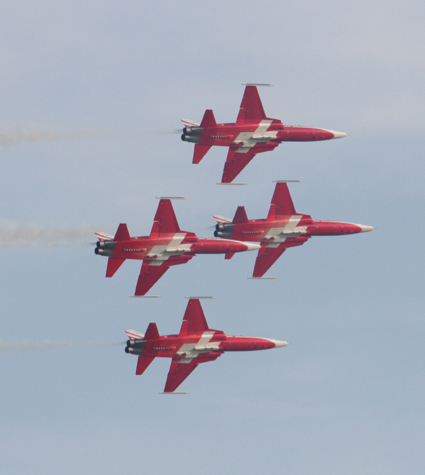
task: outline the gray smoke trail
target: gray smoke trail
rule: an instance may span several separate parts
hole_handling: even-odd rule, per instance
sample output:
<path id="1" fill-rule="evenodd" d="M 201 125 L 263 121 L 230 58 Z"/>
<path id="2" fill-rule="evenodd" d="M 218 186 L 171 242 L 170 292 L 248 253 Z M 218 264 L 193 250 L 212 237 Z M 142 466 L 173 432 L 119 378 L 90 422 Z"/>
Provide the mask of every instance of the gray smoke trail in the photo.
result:
<path id="1" fill-rule="evenodd" d="M 23 247 L 48 247 L 69 246 L 82 245 L 87 244 L 87 239 L 95 240 L 94 232 L 97 228 L 81 225 L 76 226 L 55 224 L 49 225 L 38 223 L 30 223 L 0 222 L 0 247 L 14 248 Z"/>
<path id="2" fill-rule="evenodd" d="M 36 342 L 27 341 L 6 342 L 0 341 L 0 353 L 11 352 L 9 351 L 26 352 L 30 352 L 44 350 L 49 350 L 57 348 L 84 347 L 92 347 L 115 346 L 126 344 L 123 342 L 72 342 L 54 341 L 44 340 Z"/>
<path id="3" fill-rule="evenodd" d="M 133 129 L 123 129 L 113 128 L 109 129 L 95 128 L 76 128 L 54 127 L 26 126 L 21 126 L 17 127 L 4 127 L 0 128 L 0 145 L 6 147 L 13 144 L 22 143 L 55 142 L 64 142 L 77 141 L 91 139 L 98 139 L 121 136 L 130 136 L 134 137 L 141 136 L 181 133 L 181 129 L 177 129 L 165 131 L 143 130 L 135 128 Z"/>

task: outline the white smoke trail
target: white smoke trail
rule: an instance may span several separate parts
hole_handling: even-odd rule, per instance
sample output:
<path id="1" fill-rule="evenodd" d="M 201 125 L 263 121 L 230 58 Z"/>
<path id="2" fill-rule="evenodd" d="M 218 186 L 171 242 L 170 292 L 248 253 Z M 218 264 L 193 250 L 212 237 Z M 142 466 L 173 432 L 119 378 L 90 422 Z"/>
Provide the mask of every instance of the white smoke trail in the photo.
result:
<path id="1" fill-rule="evenodd" d="M 4 353 L 12 351 L 19 352 L 30 352 L 44 350 L 49 350 L 57 348 L 84 347 L 93 347 L 116 346 L 125 344 L 125 342 L 75 342 L 53 341 L 45 340 L 34 342 L 23 340 L 25 341 L 20 341 L 8 342 L 0 341 L 0 353 Z"/>
<path id="2" fill-rule="evenodd" d="M 0 127 L 0 145 L 6 147 L 13 144 L 24 143 L 53 142 L 64 142 L 77 141 L 91 139 L 98 139 L 121 136 L 134 136 L 132 137 L 155 135 L 181 133 L 181 129 L 177 129 L 165 131 L 145 130 L 145 131 L 136 128 L 132 129 L 124 129 L 80 128 L 50 127 L 30 126 L 21 126 L 17 127 Z"/>
<path id="3" fill-rule="evenodd" d="M 0 247 L 14 248 L 25 247 L 48 247 L 69 246 L 82 245 L 87 244 L 87 239 L 95 240 L 94 234 L 95 228 L 83 225 L 74 225 L 76 226 L 56 224 L 47 225 L 40 223 L 21 223 L 0 221 Z"/>

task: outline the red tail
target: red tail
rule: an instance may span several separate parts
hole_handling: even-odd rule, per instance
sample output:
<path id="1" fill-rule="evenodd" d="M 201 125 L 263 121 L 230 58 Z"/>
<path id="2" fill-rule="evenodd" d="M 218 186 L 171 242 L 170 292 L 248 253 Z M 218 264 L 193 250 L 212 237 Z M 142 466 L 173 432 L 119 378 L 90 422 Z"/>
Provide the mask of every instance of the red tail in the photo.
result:
<path id="1" fill-rule="evenodd" d="M 217 125 L 214 115 L 212 110 L 206 110 L 205 112 L 202 120 L 200 126 L 202 128 L 216 127 Z"/>
<path id="2" fill-rule="evenodd" d="M 212 146 L 206 145 L 195 144 L 193 159 L 192 163 L 194 164 L 198 164 L 206 154 Z"/>
<path id="3" fill-rule="evenodd" d="M 156 323 L 149 323 L 148 327 L 144 336 L 145 341 L 146 340 L 155 339 L 159 339 L 160 337 L 157 327 Z"/>
<path id="4" fill-rule="evenodd" d="M 140 375 L 144 372 L 154 359 L 154 357 L 140 356 L 139 355 L 136 370 L 136 375 Z"/>
<path id="5" fill-rule="evenodd" d="M 113 240 L 116 241 L 121 241 L 130 240 L 130 237 L 128 229 L 126 224 L 121 223 L 118 228 L 114 238 Z"/>
<path id="6" fill-rule="evenodd" d="M 117 258 L 113 257 L 109 257 L 107 267 L 106 273 L 106 277 L 112 277 L 117 271 L 126 259 Z"/>
<path id="7" fill-rule="evenodd" d="M 248 222 L 248 218 L 244 207 L 243 206 L 239 206 L 237 209 L 237 210 L 233 219 L 232 224 L 243 224 Z"/>

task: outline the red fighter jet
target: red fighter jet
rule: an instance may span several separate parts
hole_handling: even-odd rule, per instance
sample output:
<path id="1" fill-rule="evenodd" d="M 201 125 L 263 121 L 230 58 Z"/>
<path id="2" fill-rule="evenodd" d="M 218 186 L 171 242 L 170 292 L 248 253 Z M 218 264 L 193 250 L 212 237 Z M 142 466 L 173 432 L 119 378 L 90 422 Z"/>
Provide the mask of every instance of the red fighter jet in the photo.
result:
<path id="1" fill-rule="evenodd" d="M 150 236 L 131 237 L 126 224 L 120 224 L 114 237 L 103 233 L 95 233 L 99 240 L 96 244 L 95 253 L 109 258 L 105 277 L 112 277 L 126 259 L 137 259 L 143 261 L 134 296 L 145 296 L 146 293 L 172 265 L 186 264 L 195 254 L 225 254 L 225 259 L 229 259 L 237 252 L 259 249 L 259 245 L 230 240 L 198 238 L 194 233 L 182 231 L 179 226 L 171 203 L 170 198 L 161 198 L 158 206 Z"/>
<path id="2" fill-rule="evenodd" d="M 230 184 L 252 159 L 259 153 L 271 151 L 282 142 L 301 142 L 326 140 L 344 137 L 348 134 L 331 130 L 297 126 L 284 126 L 280 120 L 268 118 L 265 113 L 256 86 L 270 86 L 267 84 L 246 84 L 245 90 L 236 123 L 217 124 L 212 110 L 206 110 L 201 123 L 188 120 L 182 120 L 185 126 L 181 139 L 185 141 L 195 143 L 193 164 L 198 164 L 212 146 L 223 146 L 230 147 L 224 168 L 222 179 L 223 184 Z"/>
<path id="3" fill-rule="evenodd" d="M 221 331 L 210 329 L 206 321 L 199 298 L 191 297 L 183 317 L 183 321 L 179 335 L 160 336 L 155 323 L 150 323 L 144 335 L 132 330 L 126 330 L 129 339 L 125 351 L 138 356 L 136 375 L 141 375 L 156 357 L 164 357 L 173 358 L 165 386 L 164 393 L 173 393 L 199 364 L 217 359 L 222 354 L 227 351 L 248 351 L 268 349 L 289 345 L 284 341 L 261 338 L 241 336 L 229 336 Z"/>
<path id="4" fill-rule="evenodd" d="M 217 237 L 247 241 L 261 242 L 261 248 L 258 253 L 252 278 L 261 278 L 282 254 L 288 248 L 302 245 L 312 236 L 328 236 L 352 234 L 372 231 L 374 227 L 364 225 L 341 222 L 313 220 L 309 215 L 300 214 L 296 212 L 289 191 L 287 183 L 292 181 L 278 181 L 273 195 L 269 212 L 266 219 L 248 220 L 244 206 L 238 207 L 233 220 L 219 216 L 213 216 L 218 223 L 214 235 Z"/>

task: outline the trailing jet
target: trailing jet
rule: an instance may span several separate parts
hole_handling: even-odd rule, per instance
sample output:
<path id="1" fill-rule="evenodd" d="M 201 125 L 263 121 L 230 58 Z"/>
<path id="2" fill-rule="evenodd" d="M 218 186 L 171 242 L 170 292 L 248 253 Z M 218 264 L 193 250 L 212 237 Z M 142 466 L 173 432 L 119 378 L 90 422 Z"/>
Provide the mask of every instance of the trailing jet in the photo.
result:
<path id="1" fill-rule="evenodd" d="M 147 292 L 171 266 L 187 263 L 195 254 L 225 254 L 225 259 L 229 259 L 237 252 L 259 249 L 259 245 L 230 240 L 199 238 L 194 233 L 182 231 L 179 226 L 171 203 L 170 198 L 161 198 L 158 206 L 150 236 L 131 237 L 126 224 L 120 224 L 114 237 L 103 233 L 95 233 L 99 240 L 96 244 L 95 254 L 109 257 L 106 272 L 106 277 L 112 277 L 120 267 L 126 259 L 137 259 L 143 261 L 134 296 L 144 296 Z"/>
<path id="2" fill-rule="evenodd" d="M 223 146 L 230 147 L 228 153 L 222 177 L 222 184 L 230 184 L 253 158 L 256 154 L 273 150 L 282 142 L 296 142 L 319 141 L 345 137 L 347 134 L 326 129 L 297 126 L 284 126 L 280 120 L 266 117 L 256 86 L 270 86 L 266 84 L 246 84 L 245 90 L 236 123 L 227 123 L 217 124 L 212 110 L 206 110 L 202 120 L 200 124 L 190 120 L 182 120 L 185 126 L 181 138 L 184 141 L 195 143 L 193 159 L 193 164 L 199 163 L 212 146 Z"/>
<path id="3" fill-rule="evenodd" d="M 260 242 L 261 246 L 256 261 L 252 278 L 261 278 L 284 252 L 288 248 L 303 245 L 311 236 L 328 236 L 352 234 L 372 231 L 374 227 L 364 225 L 341 222 L 313 220 L 309 215 L 296 213 L 288 187 L 287 181 L 277 181 L 267 219 L 248 220 L 244 206 L 238 207 L 233 220 L 219 216 L 214 216 L 217 222 L 216 229 L 214 236 L 222 238 L 246 241 Z"/>
<path id="4" fill-rule="evenodd" d="M 173 393 L 198 365 L 205 362 L 213 361 L 227 351 L 248 351 L 268 349 L 289 345 L 284 341 L 261 338 L 241 336 L 229 336 L 221 331 L 210 329 L 207 323 L 198 297 L 191 297 L 188 303 L 179 334 L 175 335 L 160 336 L 155 323 L 150 323 L 144 335 L 133 330 L 127 330 L 128 339 L 125 352 L 139 356 L 135 375 L 141 375 L 156 357 L 164 357 L 173 358 L 165 386 L 164 393 Z"/>

